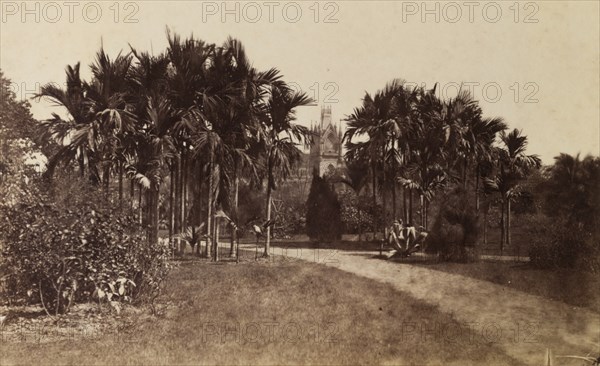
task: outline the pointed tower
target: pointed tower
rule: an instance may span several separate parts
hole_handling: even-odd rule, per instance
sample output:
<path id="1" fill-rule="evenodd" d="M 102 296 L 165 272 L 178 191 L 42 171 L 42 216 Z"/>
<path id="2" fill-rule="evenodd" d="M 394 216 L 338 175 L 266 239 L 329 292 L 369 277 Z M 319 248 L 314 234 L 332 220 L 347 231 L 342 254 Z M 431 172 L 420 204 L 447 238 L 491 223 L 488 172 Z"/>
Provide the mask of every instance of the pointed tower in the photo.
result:
<path id="1" fill-rule="evenodd" d="M 332 117 L 332 111 L 331 106 L 323 106 L 321 109 L 321 118 L 320 122 L 316 127 L 314 132 L 313 141 L 310 150 L 310 155 L 309 170 L 317 169 L 319 175 L 322 176 L 331 171 L 337 169 L 341 166 L 342 146 L 341 142 L 342 136 L 341 125 L 339 127 L 334 124 Z"/>

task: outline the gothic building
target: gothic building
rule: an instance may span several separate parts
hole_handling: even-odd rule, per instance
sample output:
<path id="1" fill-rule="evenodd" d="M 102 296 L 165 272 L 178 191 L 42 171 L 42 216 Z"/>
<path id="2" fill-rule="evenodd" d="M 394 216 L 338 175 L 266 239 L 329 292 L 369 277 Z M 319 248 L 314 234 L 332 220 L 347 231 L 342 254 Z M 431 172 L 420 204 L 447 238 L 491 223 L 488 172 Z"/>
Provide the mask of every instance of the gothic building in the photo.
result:
<path id="1" fill-rule="evenodd" d="M 342 156 L 342 135 L 341 126 L 335 126 L 332 120 L 331 107 L 327 106 L 321 108 L 321 118 L 320 123 L 311 127 L 313 135 L 313 140 L 308 157 L 308 173 L 312 175 L 313 169 L 316 169 L 318 174 L 322 176 L 330 172 L 343 168 L 344 164 Z"/>

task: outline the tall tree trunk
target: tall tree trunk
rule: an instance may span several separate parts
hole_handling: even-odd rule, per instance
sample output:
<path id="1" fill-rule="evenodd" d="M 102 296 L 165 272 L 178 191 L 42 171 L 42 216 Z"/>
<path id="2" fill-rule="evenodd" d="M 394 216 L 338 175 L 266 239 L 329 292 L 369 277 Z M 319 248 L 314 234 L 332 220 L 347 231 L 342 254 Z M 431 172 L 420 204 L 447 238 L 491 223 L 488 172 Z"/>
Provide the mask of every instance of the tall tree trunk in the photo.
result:
<path id="1" fill-rule="evenodd" d="M 153 191 L 154 201 L 153 212 L 153 221 L 152 225 L 153 231 L 153 240 L 154 238 L 153 244 L 157 245 L 159 236 L 160 214 L 160 184 L 157 184 L 155 190 Z"/>
<path id="2" fill-rule="evenodd" d="M 150 244 L 155 244 L 155 238 L 154 233 L 155 235 L 154 224 L 155 219 L 154 217 L 155 209 L 154 211 L 155 201 L 155 197 L 154 193 L 155 185 L 153 182 L 148 190 L 145 191 L 146 201 L 146 209 L 145 207 L 146 215 L 146 229 L 148 240 Z"/>
<path id="3" fill-rule="evenodd" d="M 376 217 L 377 211 L 377 202 L 376 187 L 377 185 L 376 172 L 374 164 L 371 165 L 372 183 L 372 190 L 373 212 L 373 240 L 375 240 L 375 236 L 378 229 L 378 218 Z"/>
<path id="4" fill-rule="evenodd" d="M 230 247 L 229 256 L 230 258 L 234 258 L 235 254 L 235 244 L 236 240 L 235 235 L 236 237 L 235 231 L 236 231 L 234 226 L 232 225 L 230 225 Z"/>
<path id="5" fill-rule="evenodd" d="M 215 217 L 214 222 L 215 241 L 215 245 L 213 249 L 214 253 L 214 261 L 217 262 L 219 261 L 219 218 Z"/>
<path id="6" fill-rule="evenodd" d="M 144 197 L 146 204 L 144 210 L 144 222 L 145 226 L 144 227 L 147 237 L 148 242 L 151 243 L 152 241 L 152 234 L 150 228 L 151 218 L 151 214 L 152 198 L 150 194 L 151 187 L 145 191 L 144 192 Z"/>
<path id="7" fill-rule="evenodd" d="M 272 225 L 270 225 L 272 205 L 272 188 L 274 183 L 273 180 L 273 168 L 271 160 L 271 156 L 269 155 L 267 165 L 267 172 L 268 176 L 267 183 L 267 195 L 266 212 L 268 227 L 267 225 L 265 245 L 263 257 L 269 257 L 270 253 L 271 231 Z"/>
<path id="8" fill-rule="evenodd" d="M 476 181 L 475 196 L 475 200 L 476 210 L 478 214 L 480 210 L 480 194 L 479 190 L 480 184 L 480 168 L 479 164 L 477 164 L 476 171 Z"/>
<path id="9" fill-rule="evenodd" d="M 425 201 L 425 207 L 424 205 L 425 211 L 425 221 L 424 230 L 428 231 L 428 225 L 429 207 L 429 202 L 426 198 Z"/>
<path id="10" fill-rule="evenodd" d="M 387 204 L 386 193 L 387 193 L 386 186 L 386 164 L 385 160 L 386 156 L 385 157 L 386 153 L 385 146 L 383 150 L 382 171 L 382 192 L 381 190 L 382 198 L 383 221 L 384 228 L 386 228 L 389 223 L 388 222 L 388 217 L 387 208 L 386 202 Z"/>
<path id="11" fill-rule="evenodd" d="M 109 196 L 110 194 L 110 187 L 109 189 L 110 181 L 110 167 L 108 166 L 107 165 L 104 169 L 103 176 L 105 193 L 107 201 L 108 200 L 110 200 Z"/>
<path id="12" fill-rule="evenodd" d="M 394 174 L 392 185 L 392 217 L 393 215 L 392 219 L 395 220 L 397 219 L 397 202 L 396 182 L 396 178 Z"/>
<path id="13" fill-rule="evenodd" d="M 408 214 L 407 195 L 407 190 L 404 186 L 402 189 L 403 201 L 403 222 L 406 223 L 407 223 L 408 219 Z"/>
<path id="14" fill-rule="evenodd" d="M 500 247 L 501 255 L 503 254 L 505 238 L 505 222 L 504 218 L 505 212 L 505 205 L 504 200 L 502 200 L 501 205 L 501 221 L 500 219 L 501 232 Z"/>
<path id="15" fill-rule="evenodd" d="M 142 200 L 142 192 L 143 188 L 141 184 L 139 184 L 138 187 L 138 214 L 139 224 L 142 225 L 143 225 L 143 219 Z"/>
<path id="16" fill-rule="evenodd" d="M 468 168 L 468 161 L 465 157 L 463 164 L 463 173 L 462 171 L 463 179 L 463 187 L 466 192 L 467 184 L 467 180 L 468 174 L 467 176 Z"/>
<path id="17" fill-rule="evenodd" d="M 175 169 L 171 164 L 170 171 L 169 194 L 169 218 L 168 222 L 169 236 L 169 246 L 172 250 L 173 247 L 174 223 L 174 213 L 175 213 L 173 205 L 174 205 L 174 191 Z"/>
<path id="18" fill-rule="evenodd" d="M 85 173 L 84 158 L 83 154 L 82 153 L 78 160 L 80 172 L 82 178 L 85 177 Z"/>
<path id="19" fill-rule="evenodd" d="M 511 198 L 507 199 L 506 210 L 506 244 L 507 248 L 510 248 L 511 244 L 510 228 L 511 222 L 510 223 L 511 217 L 511 204 L 510 199 Z"/>
<path id="20" fill-rule="evenodd" d="M 410 225 L 414 225 L 413 220 L 413 192 L 412 188 L 409 188 L 409 213 L 408 222 Z"/>
<path id="21" fill-rule="evenodd" d="M 213 232 L 214 236 L 213 241 L 213 260 L 218 262 L 219 232 L 218 220 L 216 216 L 218 196 L 219 195 L 220 171 L 220 166 L 217 164 L 213 164 L 215 173 L 214 182 L 214 189 L 212 207 L 211 213 L 212 213 Z"/>
<path id="22" fill-rule="evenodd" d="M 118 168 L 119 170 L 119 174 L 118 183 L 119 187 L 118 196 L 119 204 L 119 208 L 122 208 L 123 198 L 123 169 L 122 162 L 119 162 Z"/>
<path id="23" fill-rule="evenodd" d="M 420 194 L 420 204 L 421 208 L 420 221 L 420 226 L 424 227 L 425 225 L 425 209 L 424 198 L 423 194 Z"/>
<path id="24" fill-rule="evenodd" d="M 152 206 L 152 200 L 149 193 L 148 194 L 149 189 L 148 189 L 144 191 L 144 201 L 146 204 L 142 213 L 142 215 L 145 217 L 141 220 L 144 224 L 144 230 L 146 233 L 146 238 L 149 242 L 152 240 L 150 230 L 150 211 L 149 207 Z"/>
<path id="25" fill-rule="evenodd" d="M 197 179 L 198 185 L 198 203 L 197 216 L 196 221 L 199 226 L 202 221 L 202 209 L 204 200 L 203 197 L 203 188 L 205 185 L 202 179 L 202 170 L 200 167 L 198 170 L 198 175 Z M 198 234 L 198 241 L 196 249 L 196 255 L 199 256 L 201 255 L 202 239 L 201 241 L 202 235 L 201 231 Z"/>
<path id="26" fill-rule="evenodd" d="M 488 218 L 488 214 L 490 207 L 490 202 L 486 202 L 486 207 L 484 211 L 483 233 L 483 241 L 485 247 L 487 244 L 487 232 Z"/>
<path id="27" fill-rule="evenodd" d="M 237 235 L 238 212 L 239 177 L 237 163 L 237 159 L 234 159 L 234 205 L 232 217 L 233 223 L 231 226 L 230 251 L 229 256 L 232 257 L 238 252 L 235 249 L 235 245 L 239 245 Z"/>
<path id="28" fill-rule="evenodd" d="M 361 242 L 362 242 L 363 227 L 362 222 L 362 211 L 360 208 L 360 206 L 358 206 L 357 208 L 358 222 L 359 220 L 358 231 L 358 241 Z M 360 201 L 359 204 L 360 205 Z"/>
<path id="29" fill-rule="evenodd" d="M 187 151 L 184 151 L 182 159 L 182 200 L 180 216 L 181 227 L 180 228 L 180 233 L 184 233 L 187 226 L 186 213 L 188 201 L 187 199 L 188 191 L 188 184 L 187 180 L 188 176 L 188 156 Z M 181 244 L 181 248 L 180 250 L 182 254 L 185 252 L 186 243 L 182 239 Z"/>
<path id="30" fill-rule="evenodd" d="M 154 208 L 156 204 L 155 199 L 156 198 L 154 194 L 154 184 L 152 184 L 150 189 L 147 190 L 147 192 L 149 200 L 149 205 L 147 205 L 148 219 L 148 223 L 147 223 L 149 230 L 150 235 L 149 236 L 152 244 L 154 244 L 155 240 L 154 235 L 154 224 L 155 218 L 154 216 L 155 212 Z"/>
<path id="31" fill-rule="evenodd" d="M 130 202 L 130 209 L 133 210 L 135 198 L 135 183 L 134 179 L 130 179 L 130 196 L 129 194 Z"/>
<path id="32" fill-rule="evenodd" d="M 174 181 L 174 203 L 173 212 L 173 231 L 176 236 L 181 233 L 181 218 L 179 213 L 181 209 L 181 178 L 182 174 L 181 159 L 181 154 L 178 154 L 176 158 L 175 164 Z M 174 250 L 176 250 L 178 255 L 184 254 L 180 252 L 181 244 L 181 239 L 177 238 L 174 242 Z"/>
<path id="33" fill-rule="evenodd" d="M 268 223 L 271 219 L 272 193 L 270 177 L 269 180 L 267 188 L 267 204 L 266 211 L 267 221 Z M 267 227 L 266 235 L 265 248 L 263 255 L 265 257 L 269 257 L 270 250 L 271 232 L 272 224 Z"/>
<path id="34" fill-rule="evenodd" d="M 158 242 L 159 226 L 159 202 L 160 188 L 159 184 L 153 184 L 151 189 L 149 191 L 152 197 L 151 216 L 151 220 L 150 224 L 151 230 L 151 244 L 155 246 Z"/>
<path id="35" fill-rule="evenodd" d="M 213 192 L 213 161 L 214 159 L 211 155 L 211 160 L 208 169 L 208 175 L 209 173 L 208 182 L 208 188 L 207 211 L 207 219 L 206 224 L 207 230 L 206 253 L 206 258 L 211 258 L 212 251 L 211 248 L 213 240 L 212 239 L 213 230 L 212 225 L 212 214 Z"/>

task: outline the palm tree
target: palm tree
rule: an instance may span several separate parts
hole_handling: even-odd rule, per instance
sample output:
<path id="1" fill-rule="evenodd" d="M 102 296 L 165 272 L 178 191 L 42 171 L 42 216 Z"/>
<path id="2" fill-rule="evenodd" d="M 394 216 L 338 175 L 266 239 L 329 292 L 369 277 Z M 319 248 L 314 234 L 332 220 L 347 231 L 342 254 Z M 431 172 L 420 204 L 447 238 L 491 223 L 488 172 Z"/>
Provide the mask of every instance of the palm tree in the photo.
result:
<path id="1" fill-rule="evenodd" d="M 237 91 L 236 99 L 227 106 L 229 111 L 222 130 L 226 143 L 232 147 L 232 168 L 231 166 L 233 201 L 230 208 L 233 222 L 238 222 L 238 199 L 240 171 L 245 171 L 250 179 L 258 179 L 256 163 L 258 156 L 247 153 L 260 135 L 261 121 L 266 117 L 262 102 L 266 99 L 271 86 L 280 79 L 279 71 L 273 68 L 265 72 L 260 72 L 253 67 L 241 42 L 232 38 L 228 38 L 222 48 L 227 51 L 228 63 L 229 67 L 227 73 Z M 230 256 L 234 255 L 234 245 L 237 241 L 237 231 L 234 225 L 230 225 L 231 235 Z"/>
<path id="2" fill-rule="evenodd" d="M 466 141 L 466 156 L 470 158 L 475 166 L 474 172 L 475 176 L 475 209 L 478 214 L 480 213 L 480 197 L 482 192 L 487 197 L 490 192 L 484 186 L 481 190 L 481 180 L 487 178 L 496 159 L 495 148 L 496 138 L 498 134 L 506 130 L 507 126 L 504 122 L 502 118 L 482 118 L 481 114 L 477 114 L 474 118 L 470 119 L 463 137 Z M 484 210 L 483 225 L 483 237 L 484 245 L 487 244 L 487 217 L 490 207 L 490 200 L 488 199 Z"/>
<path id="3" fill-rule="evenodd" d="M 78 63 L 73 66 L 67 66 L 66 73 L 66 88 L 63 89 L 53 84 L 47 84 L 42 87 L 39 94 L 35 95 L 36 99 L 47 98 L 56 106 L 64 108 L 68 115 L 67 121 L 54 112 L 51 118 L 42 123 L 46 130 L 45 138 L 56 140 L 61 147 L 56 154 L 49 159 L 45 177 L 52 177 L 57 165 L 61 163 L 67 163 L 76 159 L 81 176 L 85 176 L 86 168 L 91 182 L 96 182 L 100 180 L 96 165 L 97 157 L 95 146 L 94 117 L 91 112 L 90 103 L 86 96 L 86 86 L 80 75 L 80 64 Z"/>
<path id="4" fill-rule="evenodd" d="M 362 160 L 367 161 L 370 168 L 372 201 L 373 209 L 377 208 L 377 188 L 378 170 L 377 166 L 380 162 L 378 155 L 379 148 L 371 137 L 372 129 L 374 124 L 372 116 L 373 114 L 373 99 L 369 93 L 365 93 L 361 107 L 355 108 L 353 113 L 346 118 L 347 126 L 343 139 L 346 149 L 345 157 L 346 161 L 355 161 Z M 367 141 L 352 141 L 356 138 L 360 138 L 365 135 L 369 136 Z M 373 232 L 377 231 L 376 223 Z"/>
<path id="5" fill-rule="evenodd" d="M 442 102 L 441 109 L 435 116 L 441 123 L 441 127 L 445 133 L 444 149 L 446 162 L 448 172 L 454 172 L 458 180 L 462 182 L 463 190 L 467 188 L 469 167 L 475 152 L 475 142 L 470 131 L 471 125 L 477 120 L 481 118 L 482 111 L 478 104 L 466 90 L 460 90 L 456 97 Z"/>
<path id="6" fill-rule="evenodd" d="M 127 106 L 128 78 L 132 58 L 129 54 L 124 56 L 120 54 L 112 61 L 102 48 L 97 53 L 95 62 L 90 66 L 93 77 L 92 81 L 87 86 L 87 91 L 86 95 L 90 102 L 91 112 L 94 116 L 100 156 L 103 169 L 103 178 L 105 190 L 108 194 L 110 174 L 116 163 L 119 176 L 119 188 L 120 196 L 122 200 L 122 166 L 125 159 L 121 138 L 125 132 L 131 132 L 133 128 L 131 123 L 132 119 L 128 112 Z"/>
<path id="7" fill-rule="evenodd" d="M 217 227 L 215 214 L 218 208 L 233 211 L 233 220 L 237 221 L 237 192 L 239 184 L 239 170 L 254 172 L 255 159 L 246 152 L 250 145 L 250 141 L 259 139 L 262 127 L 261 122 L 266 116 L 266 110 L 263 101 L 271 84 L 279 78 L 278 71 L 272 69 L 264 73 L 256 71 L 249 63 L 243 47 L 239 41 L 229 38 L 223 46 L 212 49 L 205 75 L 205 86 L 201 92 L 202 97 L 201 104 L 193 113 L 196 123 L 193 142 L 198 152 L 202 152 L 208 157 L 209 193 L 208 215 L 210 222 L 207 227 L 215 234 Z M 232 225 L 232 246 L 230 251 L 233 255 L 233 244 L 235 233 L 234 225 Z M 213 235 L 213 249 L 216 249 L 218 237 Z"/>
<path id="8" fill-rule="evenodd" d="M 600 158 L 589 156 L 581 159 L 579 154 L 574 156 L 562 153 L 555 157 L 554 165 L 549 168 L 549 178 L 542 184 L 546 191 L 545 207 L 548 214 L 552 216 L 565 215 L 569 223 L 574 224 L 579 227 L 594 228 L 597 224 L 599 207 L 593 202 L 598 202 L 599 195 L 598 182 L 600 171 Z"/>
<path id="9" fill-rule="evenodd" d="M 436 86 L 430 90 L 420 90 L 409 142 L 411 151 L 409 163 L 406 168 L 409 177 L 400 179 L 404 186 L 409 189 L 409 222 L 413 222 L 412 211 L 412 191 L 415 190 L 419 195 L 421 203 L 421 226 L 426 228 L 428 216 L 427 207 L 437 190 L 445 185 L 449 177 L 448 158 L 453 145 L 449 143 L 451 134 L 448 113 L 448 107 L 435 94 Z"/>
<path id="10" fill-rule="evenodd" d="M 266 117 L 263 121 L 261 134 L 264 147 L 265 172 L 267 177 L 266 220 L 271 222 L 272 200 L 272 191 L 277 189 L 277 181 L 284 180 L 290 175 L 293 168 L 300 160 L 301 154 L 298 144 L 309 145 L 312 138 L 308 128 L 295 124 L 295 108 L 309 105 L 314 102 L 305 93 L 295 92 L 282 81 L 274 84 L 271 88 L 269 97 L 265 105 Z M 271 224 L 267 228 L 264 257 L 269 257 L 271 233 Z"/>
<path id="11" fill-rule="evenodd" d="M 504 122 L 502 118 L 477 118 L 471 121 L 465 137 L 470 147 L 469 151 L 469 155 L 474 156 L 475 164 L 475 178 L 476 182 L 475 189 L 475 201 L 476 209 L 479 213 L 480 205 L 480 184 L 482 173 L 482 167 L 491 163 L 494 158 L 494 145 L 496 141 L 496 137 L 502 132 L 506 130 L 507 126 Z"/>
<path id="12" fill-rule="evenodd" d="M 347 153 L 346 157 L 350 159 L 355 158 L 359 155 L 368 154 L 372 167 L 373 205 L 376 206 L 375 186 L 379 185 L 382 198 L 384 222 L 387 222 L 386 196 L 387 188 L 391 185 L 393 197 L 392 211 L 395 218 L 396 212 L 396 176 L 399 167 L 405 163 L 405 155 L 407 147 L 407 135 L 410 127 L 416 93 L 405 86 L 403 81 L 398 78 L 389 83 L 381 90 L 377 91 L 373 97 L 366 93 L 361 107 L 356 109 L 347 119 L 348 127 L 344 136 L 346 143 Z M 354 142 L 353 139 L 365 134 L 369 139 L 364 142 Z M 381 179 L 378 185 L 375 178 L 380 175 Z M 389 174 L 393 179 L 387 179 Z"/>
<path id="13" fill-rule="evenodd" d="M 533 169 L 538 169 L 541 165 L 541 159 L 536 155 L 528 155 L 525 153 L 527 145 L 527 137 L 523 135 L 520 130 L 515 129 L 507 134 L 503 130 L 500 134 L 502 146 L 498 150 L 498 160 L 497 167 L 498 171 L 495 177 L 486 179 L 485 183 L 489 189 L 499 193 L 501 201 L 501 253 L 503 253 L 504 245 L 510 246 L 511 242 L 510 236 L 511 202 L 519 193 L 520 187 L 519 182 L 526 177 L 529 172 Z"/>
<path id="14" fill-rule="evenodd" d="M 226 147 L 223 142 L 219 134 L 209 127 L 203 127 L 199 126 L 192 137 L 195 148 L 194 157 L 197 158 L 202 155 L 209 156 L 208 169 L 208 189 L 207 212 L 207 224 L 208 236 L 211 240 L 211 248 L 207 247 L 207 255 L 212 254 L 214 259 L 218 260 L 217 246 L 216 227 L 216 217 L 217 203 L 220 191 L 221 169 L 221 165 L 225 163 L 227 156 L 225 152 Z"/>
<path id="15" fill-rule="evenodd" d="M 206 155 L 199 154 L 193 145 L 192 137 L 198 129 L 202 129 L 205 125 L 204 106 L 211 101 L 208 79 L 209 67 L 215 46 L 196 39 L 192 36 L 183 41 L 178 34 L 172 34 L 167 28 L 168 47 L 167 52 L 170 62 L 168 70 L 168 94 L 173 107 L 181 113 L 182 117 L 174 126 L 173 135 L 175 137 L 178 153 L 172 165 L 174 179 L 172 184 L 174 184 L 173 233 L 182 234 L 185 228 L 185 214 L 186 210 L 185 189 L 188 183 L 187 179 L 189 175 L 183 167 L 187 155 L 191 155 L 192 162 L 188 166 L 194 172 L 198 188 L 196 197 L 197 207 L 196 217 L 200 219 L 200 210 L 203 205 L 202 186 L 206 177 L 208 186 L 209 174 L 205 172 L 209 161 Z M 206 200 L 208 210 L 207 214 L 206 237 L 211 237 L 211 209 L 210 198 Z M 208 242 L 204 254 L 208 256 L 212 253 Z M 207 195 L 212 195 L 212 190 L 207 189 Z"/>
<path id="16" fill-rule="evenodd" d="M 136 134 L 138 145 L 139 170 L 135 173 L 141 186 L 146 189 L 147 214 L 147 220 L 149 224 L 149 241 L 155 243 L 158 239 L 160 187 L 163 180 L 164 171 L 168 161 L 172 159 L 175 151 L 175 145 L 171 132 L 177 121 L 181 119 L 181 115 L 172 106 L 166 95 L 166 87 L 167 69 L 169 61 L 165 55 L 151 56 L 147 53 L 138 53 L 132 50 L 137 62 L 131 73 L 130 80 L 131 94 L 136 97 L 134 101 L 134 111 L 135 121 L 137 125 Z"/>
<path id="17" fill-rule="evenodd" d="M 364 162 L 367 167 L 365 173 L 365 180 L 371 179 L 370 185 L 371 189 L 373 210 L 376 210 L 377 206 L 377 170 L 376 166 L 377 164 L 376 153 L 373 148 L 374 144 L 372 144 L 368 141 L 361 141 L 355 143 L 351 141 L 355 135 L 354 130 L 348 129 L 344 137 L 346 149 L 346 152 L 344 157 L 349 167 L 353 164 L 360 164 L 360 162 Z M 374 234 L 377 230 L 377 221 L 374 215 L 373 220 L 374 227 L 372 229 Z M 349 118 L 348 121 L 358 115 L 356 109 L 354 115 Z"/>
<path id="18" fill-rule="evenodd" d="M 340 181 L 350 187 L 355 193 L 357 197 L 357 207 L 359 222 L 359 241 L 362 241 L 362 232 L 363 228 L 361 220 L 361 208 L 358 199 L 362 190 L 368 183 L 368 176 L 369 168 L 366 160 L 353 159 L 347 162 L 346 169 L 347 176 L 340 177 Z"/>
<path id="19" fill-rule="evenodd" d="M 48 98 L 57 105 L 64 107 L 71 118 L 67 122 L 56 114 L 44 123 L 49 136 L 60 141 L 63 146 L 50 161 L 46 176 L 51 176 L 58 162 L 67 162 L 76 157 L 82 176 L 87 167 L 92 182 L 100 182 L 99 165 L 103 167 L 103 177 L 106 191 L 108 189 L 110 170 L 114 162 L 118 162 L 120 173 L 124 158 L 120 136 L 127 127 L 127 104 L 125 97 L 127 90 L 127 76 L 130 67 L 131 57 L 119 55 L 112 61 L 102 49 L 97 53 L 95 62 L 90 66 L 93 78 L 89 84 L 81 80 L 79 64 L 67 68 L 67 86 L 64 90 L 51 84 L 45 85 L 36 98 Z M 122 183 L 119 187 L 119 196 L 122 200 Z"/>

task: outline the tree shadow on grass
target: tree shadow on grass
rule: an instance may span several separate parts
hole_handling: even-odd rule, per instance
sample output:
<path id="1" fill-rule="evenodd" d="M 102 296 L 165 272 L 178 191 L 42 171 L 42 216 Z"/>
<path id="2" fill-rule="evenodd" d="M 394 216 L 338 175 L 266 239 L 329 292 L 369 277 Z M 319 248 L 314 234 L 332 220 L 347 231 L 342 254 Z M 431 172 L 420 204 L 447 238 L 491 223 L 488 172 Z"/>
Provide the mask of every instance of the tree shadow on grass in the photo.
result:
<path id="1" fill-rule="evenodd" d="M 34 308 L 28 307 L 24 309 L 13 308 L 10 310 L 10 314 L 12 318 L 25 319 L 34 319 L 46 317 L 47 315 L 43 309 L 41 308 Z"/>
<path id="2" fill-rule="evenodd" d="M 311 241 L 304 241 L 300 242 L 292 241 L 278 241 L 271 244 L 272 247 L 285 248 L 318 249 L 322 249 L 346 251 L 362 251 L 366 252 L 379 251 L 380 243 L 379 241 L 362 242 L 348 241 L 321 242 Z"/>

